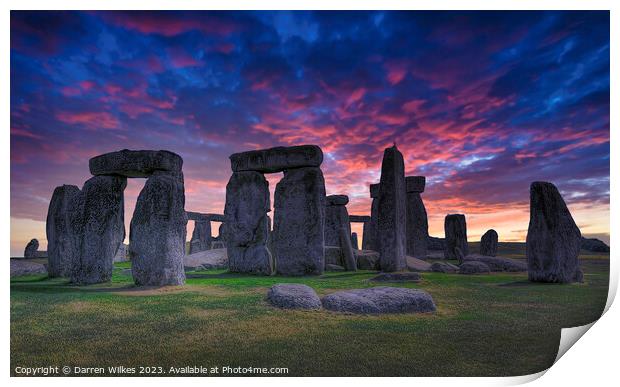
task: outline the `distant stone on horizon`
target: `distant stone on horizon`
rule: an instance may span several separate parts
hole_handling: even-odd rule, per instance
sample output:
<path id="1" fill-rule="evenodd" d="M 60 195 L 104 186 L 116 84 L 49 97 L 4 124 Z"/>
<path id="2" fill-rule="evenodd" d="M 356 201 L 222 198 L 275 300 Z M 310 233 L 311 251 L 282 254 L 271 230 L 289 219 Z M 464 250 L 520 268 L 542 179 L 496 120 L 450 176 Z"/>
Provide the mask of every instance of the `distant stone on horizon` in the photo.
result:
<path id="1" fill-rule="evenodd" d="M 490 228 L 481 238 L 480 247 L 480 254 L 487 256 L 493 256 L 493 257 L 497 255 L 498 241 L 498 235 L 496 231 Z"/>
<path id="2" fill-rule="evenodd" d="M 24 255 L 25 258 L 36 258 L 39 245 L 39 243 L 37 239 L 31 239 L 25 248 Z"/>

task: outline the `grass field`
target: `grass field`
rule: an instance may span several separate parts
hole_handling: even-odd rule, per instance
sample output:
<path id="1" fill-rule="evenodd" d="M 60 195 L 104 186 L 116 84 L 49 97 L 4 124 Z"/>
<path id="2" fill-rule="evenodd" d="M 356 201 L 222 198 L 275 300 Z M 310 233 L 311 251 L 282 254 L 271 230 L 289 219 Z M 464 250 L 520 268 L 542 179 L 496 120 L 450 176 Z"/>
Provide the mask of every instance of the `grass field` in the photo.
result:
<path id="1" fill-rule="evenodd" d="M 529 374 L 548 368 L 556 357 L 561 328 L 586 324 L 599 318 L 606 302 L 609 272 L 609 256 L 589 254 L 581 262 L 586 276 L 583 284 L 560 285 L 528 283 L 526 273 L 471 276 L 423 273 L 421 283 L 392 285 L 425 289 L 432 295 L 438 308 L 435 314 L 366 316 L 338 314 L 326 311 L 306 312 L 274 309 L 265 300 L 266 291 L 272 284 L 285 282 L 306 283 L 322 295 L 343 289 L 375 286 L 368 280 L 374 272 L 333 273 L 311 278 L 261 277 L 229 274 L 222 271 L 189 272 L 185 287 L 143 290 L 133 287 L 131 277 L 120 272 L 130 264 L 117 264 L 111 284 L 76 287 L 61 279 L 49 280 L 43 276 L 18 277 L 11 279 L 11 374 L 17 366 L 67 365 L 88 367 L 127 366 L 162 366 L 166 372 L 172 366 L 288 367 L 288 376 L 501 376 Z M 522 251 L 504 246 L 500 254 L 524 257 Z"/>

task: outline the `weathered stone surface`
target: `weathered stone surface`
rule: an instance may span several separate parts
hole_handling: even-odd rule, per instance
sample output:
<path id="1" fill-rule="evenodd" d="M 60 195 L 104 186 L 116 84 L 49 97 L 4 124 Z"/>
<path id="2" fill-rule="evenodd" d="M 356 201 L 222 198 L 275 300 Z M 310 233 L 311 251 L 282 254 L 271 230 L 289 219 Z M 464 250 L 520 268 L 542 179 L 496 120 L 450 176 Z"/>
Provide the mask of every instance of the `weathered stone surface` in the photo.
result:
<path id="1" fill-rule="evenodd" d="M 371 217 L 366 215 L 349 215 L 349 221 L 352 223 L 366 223 L 370 221 Z"/>
<path id="2" fill-rule="evenodd" d="M 379 270 L 379 253 L 375 251 L 369 250 L 354 250 L 354 253 L 357 264 L 357 268 L 360 270 Z"/>
<path id="3" fill-rule="evenodd" d="M 190 242 L 190 254 L 210 249 L 212 240 L 211 231 L 211 225 L 209 220 L 198 220 L 194 222 L 194 228 Z"/>
<path id="4" fill-rule="evenodd" d="M 63 185 L 55 188 L 48 208 L 48 212 L 46 222 L 46 232 L 48 244 L 48 275 L 51 277 L 69 277 L 74 266 L 80 257 L 81 251 L 81 242 L 83 230 L 83 214 L 84 208 L 83 203 L 83 195 L 77 186 L 69 185 Z"/>
<path id="5" fill-rule="evenodd" d="M 325 245 L 334 246 L 340 246 L 340 230 L 344 227 L 350 234 L 351 230 L 347 208 L 343 205 L 330 205 L 325 207 L 325 223 L 324 227 L 325 233 Z"/>
<path id="6" fill-rule="evenodd" d="M 527 271 L 527 264 L 524 262 L 519 260 L 502 257 L 497 257 L 480 255 L 476 254 L 471 254 L 464 258 L 464 262 L 471 261 L 477 261 L 485 263 L 491 271 L 520 272 Z"/>
<path id="7" fill-rule="evenodd" d="M 386 272 L 403 270 L 406 266 L 405 256 L 406 250 L 406 200 L 403 156 L 395 145 L 385 150 L 382 163 L 380 183 L 380 194 L 378 199 L 378 215 L 377 232 L 378 250 L 380 254 L 380 262 L 381 270 Z"/>
<path id="8" fill-rule="evenodd" d="M 342 266 L 344 265 L 343 261 L 342 250 L 339 246 L 324 246 L 325 258 L 325 265 L 329 264 Z"/>
<path id="9" fill-rule="evenodd" d="M 497 256 L 498 239 L 498 235 L 496 231 L 490 228 L 481 238 L 480 247 L 480 254 L 487 256 Z"/>
<path id="10" fill-rule="evenodd" d="M 114 257 L 114 261 L 112 262 L 123 262 L 128 261 L 128 255 L 127 257 L 128 250 L 128 246 L 123 243 L 121 243 L 118 248 Z"/>
<path id="11" fill-rule="evenodd" d="M 321 148 L 315 145 L 300 145 L 302 146 L 281 147 L 237 153 L 230 156 L 232 172 L 251 171 L 255 171 L 265 173 L 281 172 L 289 169 L 305 167 L 319 167 L 323 160 L 323 154 Z"/>
<path id="12" fill-rule="evenodd" d="M 408 256 L 406 256 L 407 268 L 411 271 L 430 271 L 431 269 L 431 264 L 423 260 L 414 257 Z"/>
<path id="13" fill-rule="evenodd" d="M 428 222 L 426 209 L 419 193 L 414 192 L 406 193 L 406 251 L 408 255 L 420 258 L 425 258 L 427 254 L 428 230 Z"/>
<path id="14" fill-rule="evenodd" d="M 447 262 L 434 262 L 431 266 L 431 268 L 430 268 L 432 272 L 451 273 L 457 273 L 459 269 L 459 267 L 455 265 L 451 264 Z"/>
<path id="15" fill-rule="evenodd" d="M 352 246 L 354 250 L 358 250 L 359 249 L 358 236 L 356 232 L 352 232 L 350 237 L 351 243 Z"/>
<path id="16" fill-rule="evenodd" d="M 380 183 L 376 183 L 378 184 L 371 184 L 369 188 L 370 192 L 370 197 L 374 199 L 374 198 L 378 198 L 380 195 Z"/>
<path id="17" fill-rule="evenodd" d="M 349 203 L 349 199 L 347 195 L 330 195 L 326 197 L 326 205 L 329 206 L 344 206 L 348 204 Z"/>
<path id="18" fill-rule="evenodd" d="M 610 247 L 602 241 L 598 239 L 594 238 L 586 238 L 582 237 L 582 241 L 581 248 L 588 251 L 595 252 L 610 252 Z"/>
<path id="19" fill-rule="evenodd" d="M 371 281 L 384 282 L 419 282 L 421 279 L 419 273 L 413 272 L 407 272 L 405 273 L 382 273 L 370 279 Z"/>
<path id="20" fill-rule="evenodd" d="M 82 189 L 83 211 L 81 230 L 80 254 L 74 264 L 71 273 L 71 282 L 79 284 L 90 284 L 106 282 L 111 279 L 114 257 L 119 246 L 125 238 L 124 215 L 124 202 L 123 193 L 127 183 L 125 177 L 117 176 L 95 176 L 86 181 Z"/>
<path id="21" fill-rule="evenodd" d="M 424 192 L 426 179 L 425 176 L 408 176 L 405 178 L 406 188 L 406 192 L 409 193 L 420 193 Z"/>
<path id="22" fill-rule="evenodd" d="M 132 262 L 132 273 L 135 284 L 141 286 L 181 285 L 185 283 L 184 263 L 187 217 L 184 207 L 185 203 L 184 183 L 182 176 L 156 171 L 146 182 L 138 197 L 130 226 L 129 249 Z"/>
<path id="23" fill-rule="evenodd" d="M 466 261 L 459 266 L 459 274 L 486 274 L 490 273 L 490 268 L 485 263 L 478 261 Z"/>
<path id="24" fill-rule="evenodd" d="M 183 161 L 181 157 L 173 152 L 162 150 L 158 151 L 150 150 L 129 150 L 125 149 L 120 151 L 108 153 L 91 158 L 89 162 L 89 166 L 91 174 L 96 175 L 118 175 L 128 177 L 148 177 L 156 171 L 166 171 L 174 173 L 181 173 Z"/>
<path id="25" fill-rule="evenodd" d="M 21 258 L 15 259 L 11 258 L 10 261 L 10 277 L 14 277 L 26 275 L 32 275 L 47 274 L 46 266 L 42 264 L 29 261 Z"/>
<path id="26" fill-rule="evenodd" d="M 27 245 L 26 246 L 24 252 L 24 257 L 27 258 L 36 258 L 39 245 L 39 243 L 37 239 L 31 239 Z"/>
<path id="27" fill-rule="evenodd" d="M 224 248 L 215 249 L 207 250 L 184 256 L 183 262 L 185 269 L 190 268 L 200 268 L 208 270 L 215 269 L 223 269 L 228 268 L 228 261 L 227 250 Z"/>
<path id="28" fill-rule="evenodd" d="M 445 250 L 445 240 L 444 238 L 440 238 L 429 236 L 427 242 L 427 248 L 428 250 L 441 251 Z"/>
<path id="29" fill-rule="evenodd" d="M 334 311 L 361 314 L 404 313 L 434 312 L 436 308 L 432 297 L 425 291 L 406 288 L 384 287 L 376 287 L 372 288 L 347 290 L 330 294 L 322 298 L 323 308 Z"/>
<path id="30" fill-rule="evenodd" d="M 444 226 L 446 247 L 444 253 L 446 259 L 458 259 L 456 248 L 459 248 L 464 256 L 468 255 L 467 233 L 465 216 L 461 214 L 450 214 L 445 217 Z"/>
<path id="31" fill-rule="evenodd" d="M 363 250 L 371 250 L 378 251 L 377 233 L 378 225 L 377 227 L 378 219 L 378 199 L 373 199 L 371 205 L 371 216 L 370 221 L 364 224 L 364 231 L 362 245 Z"/>
<path id="32" fill-rule="evenodd" d="M 342 266 L 340 265 L 330 264 L 326 264 L 325 269 L 327 271 L 343 271 L 347 270 Z"/>
<path id="33" fill-rule="evenodd" d="M 581 234 L 557 188 L 553 184 L 546 182 L 533 182 L 530 188 L 530 219 L 526 242 L 526 253 L 528 265 L 528 277 L 530 281 L 539 282 L 546 282 L 569 283 L 574 281 L 579 265 L 578 257 L 581 245 Z"/>
<path id="34" fill-rule="evenodd" d="M 315 291 L 310 286 L 299 284 L 276 284 L 269 289 L 267 296 L 268 301 L 273 305 L 281 308 L 290 309 L 296 309 L 317 310 L 321 308 L 321 302 Z"/>
<path id="35" fill-rule="evenodd" d="M 229 260 L 229 271 L 235 272 L 272 275 L 274 267 L 273 258 L 267 247 L 269 228 L 269 222 L 267 214 L 270 210 L 269 184 L 262 173 L 248 171 L 233 173 L 226 187 L 225 222 L 225 237 Z"/>
<path id="36" fill-rule="evenodd" d="M 274 198 L 274 216 L 273 243 L 277 266 L 277 273 L 285 275 L 297 275 L 322 274 L 324 267 L 324 237 L 325 215 L 325 185 L 323 175 L 320 168 L 309 167 L 286 170 L 283 178 L 276 186 Z"/>
<path id="37" fill-rule="evenodd" d="M 351 245 L 350 236 L 350 230 L 347 230 L 344 226 L 340 230 L 340 245 L 342 249 L 343 255 L 343 260 L 344 266 L 347 271 L 357 271 L 357 264 L 355 258 L 353 249 Z"/>

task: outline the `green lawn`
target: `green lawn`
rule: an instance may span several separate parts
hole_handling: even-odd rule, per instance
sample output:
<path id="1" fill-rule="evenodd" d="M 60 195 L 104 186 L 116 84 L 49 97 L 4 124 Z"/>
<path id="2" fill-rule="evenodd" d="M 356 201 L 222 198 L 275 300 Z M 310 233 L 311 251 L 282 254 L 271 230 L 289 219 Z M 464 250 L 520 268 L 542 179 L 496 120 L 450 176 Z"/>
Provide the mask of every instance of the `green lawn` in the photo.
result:
<path id="1" fill-rule="evenodd" d="M 421 282 L 414 284 L 390 284 L 424 289 L 432 295 L 438 308 L 435 314 L 367 316 L 347 315 L 324 311 L 314 312 L 289 311 L 274 309 L 265 300 L 267 289 L 275 283 L 290 282 L 306 283 L 322 295 L 342 289 L 374 286 L 368 280 L 373 272 L 333 273 L 311 278 L 261 277 L 228 274 L 223 271 L 190 272 L 185 287 L 142 290 L 134 287 L 130 276 L 120 273 L 126 263 L 117 265 L 111 284 L 81 287 L 70 286 L 66 280 L 49 280 L 42 276 L 19 277 L 11 279 L 11 374 L 17 366 L 67 365 L 88 367 L 127 366 L 218 366 L 289 367 L 289 375 L 376 376 L 495 376 L 530 374 L 548 368 L 555 358 L 560 337 L 560 328 L 586 324 L 598 318 L 605 306 L 608 284 L 609 260 L 607 255 L 591 255 L 582 261 L 586 283 L 568 285 L 530 284 L 525 274 L 502 274 L 471 276 L 423 273 Z"/>

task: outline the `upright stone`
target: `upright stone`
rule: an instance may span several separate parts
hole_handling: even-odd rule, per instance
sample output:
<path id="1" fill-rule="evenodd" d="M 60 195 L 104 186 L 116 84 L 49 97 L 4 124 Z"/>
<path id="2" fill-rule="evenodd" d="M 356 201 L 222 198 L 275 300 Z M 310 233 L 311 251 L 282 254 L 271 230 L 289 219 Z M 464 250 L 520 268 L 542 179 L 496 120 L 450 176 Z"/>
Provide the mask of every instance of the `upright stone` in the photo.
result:
<path id="1" fill-rule="evenodd" d="M 445 217 L 444 226 L 446 245 L 444 252 L 445 259 L 459 259 L 459 257 L 468 255 L 467 231 L 465 215 L 459 214 L 450 214 Z"/>
<path id="2" fill-rule="evenodd" d="M 407 255 L 419 258 L 425 258 L 427 254 L 428 224 L 427 213 L 420 194 L 424 191 L 425 185 L 425 176 L 410 176 L 405 178 L 406 182 L 407 196 L 407 205 L 406 224 L 407 236 L 406 240 L 407 246 Z"/>
<path id="3" fill-rule="evenodd" d="M 324 270 L 324 240 L 325 212 L 326 203 L 324 178 L 320 168 L 316 167 L 306 167 L 286 170 L 283 178 L 276 186 L 274 198 L 274 216 L 273 243 L 277 266 L 277 273 L 285 275 L 295 275 L 322 274 Z"/>
<path id="4" fill-rule="evenodd" d="M 498 241 L 498 234 L 495 230 L 491 229 L 482 236 L 480 244 L 480 254 L 482 255 L 495 257 L 497 255 Z"/>
<path id="5" fill-rule="evenodd" d="M 123 193 L 127 182 L 125 177 L 117 176 L 94 176 L 85 182 L 82 191 L 84 208 L 83 213 L 83 227 L 80 254 L 71 274 L 71 282 L 79 284 L 92 284 L 110 281 L 112 274 L 114 255 L 125 237 L 124 216 L 124 202 Z"/>
<path id="6" fill-rule="evenodd" d="M 130 226 L 130 240 L 129 249 L 132 262 L 132 275 L 136 285 L 143 286 L 181 285 L 185 283 L 185 276 L 183 262 L 185 251 L 187 216 L 184 208 L 185 200 L 183 174 L 177 173 L 170 173 L 162 171 L 156 171 L 146 182 L 137 200 Z"/>
<path id="7" fill-rule="evenodd" d="M 349 201 L 348 197 L 345 195 L 331 195 L 326 197 L 325 222 L 325 246 L 341 246 L 340 237 L 340 230 L 344 227 L 351 235 L 351 231 L 348 212 L 346 206 Z"/>
<path id="8" fill-rule="evenodd" d="M 380 256 L 380 266 L 382 271 L 391 272 L 406 269 L 406 199 L 403 154 L 394 146 L 385 150 L 382 165 L 380 183 L 380 192 L 378 200 L 378 224 L 377 237 Z"/>
<path id="9" fill-rule="evenodd" d="M 378 251 L 377 231 L 378 217 L 378 198 L 380 193 L 379 190 L 379 184 L 370 184 L 370 197 L 372 198 L 371 209 L 371 213 L 370 220 L 364 224 L 363 247 L 361 247 L 365 250 L 371 250 Z"/>
<path id="10" fill-rule="evenodd" d="M 357 264 L 356 260 L 351 243 L 350 236 L 351 236 L 350 232 L 346 227 L 342 227 L 339 234 L 340 236 L 340 243 L 343 255 L 345 269 L 348 271 L 357 271 Z"/>
<path id="11" fill-rule="evenodd" d="M 24 252 L 24 257 L 27 258 L 36 258 L 37 256 L 37 252 L 39 247 L 39 243 L 37 239 L 31 239 L 27 245 L 26 246 Z"/>
<path id="12" fill-rule="evenodd" d="M 530 219 L 526 243 L 526 251 L 529 281 L 540 282 L 569 283 L 581 280 L 582 273 L 579 267 L 578 257 L 581 244 L 581 234 L 557 188 L 553 184 L 546 182 L 533 182 L 530 188 Z"/>
<path id="13" fill-rule="evenodd" d="M 194 228 L 190 242 L 190 254 L 202 251 L 209 250 L 211 247 L 212 238 L 211 233 L 211 225 L 210 220 L 206 219 L 204 220 L 198 220 L 194 221 Z"/>
<path id="14" fill-rule="evenodd" d="M 359 249 L 358 236 L 356 232 L 352 232 L 354 233 L 351 233 L 351 243 L 354 250 L 358 250 Z"/>
<path id="15" fill-rule="evenodd" d="M 269 219 L 267 214 L 270 210 L 269 185 L 262 173 L 251 171 L 233 172 L 226 188 L 225 223 L 224 229 L 219 232 L 224 232 L 229 261 L 229 271 L 234 272 L 271 275 L 273 271 L 273 258 L 267 247 L 269 228 Z"/>
<path id="16" fill-rule="evenodd" d="M 48 244 L 48 273 L 49 277 L 70 277 L 72 269 L 79 261 L 81 250 L 81 242 L 83 230 L 83 216 L 84 206 L 83 195 L 77 186 L 71 185 L 63 185 L 55 188 L 49 205 L 46 222 L 46 232 Z"/>

